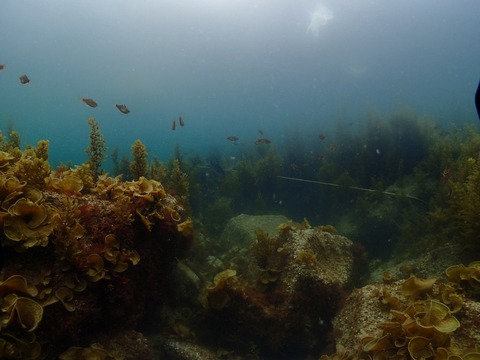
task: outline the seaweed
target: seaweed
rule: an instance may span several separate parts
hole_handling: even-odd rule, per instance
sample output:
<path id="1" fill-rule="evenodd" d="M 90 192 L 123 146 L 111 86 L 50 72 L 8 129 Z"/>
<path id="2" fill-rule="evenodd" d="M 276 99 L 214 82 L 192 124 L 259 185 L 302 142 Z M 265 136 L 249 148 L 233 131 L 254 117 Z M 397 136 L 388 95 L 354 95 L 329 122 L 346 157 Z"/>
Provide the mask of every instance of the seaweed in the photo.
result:
<path id="1" fill-rule="evenodd" d="M 103 135 L 100 130 L 99 124 L 94 117 L 87 119 L 87 122 L 90 127 L 90 144 L 85 150 L 89 157 L 87 161 L 89 165 L 95 180 L 102 174 L 101 166 L 105 159 L 105 153 L 107 149 L 105 140 Z"/>
<path id="2" fill-rule="evenodd" d="M 146 176 L 147 172 L 147 160 L 148 154 L 145 146 L 138 138 L 131 147 L 133 159 L 130 163 L 130 168 L 131 174 L 134 180 L 138 180 L 141 176 Z"/>

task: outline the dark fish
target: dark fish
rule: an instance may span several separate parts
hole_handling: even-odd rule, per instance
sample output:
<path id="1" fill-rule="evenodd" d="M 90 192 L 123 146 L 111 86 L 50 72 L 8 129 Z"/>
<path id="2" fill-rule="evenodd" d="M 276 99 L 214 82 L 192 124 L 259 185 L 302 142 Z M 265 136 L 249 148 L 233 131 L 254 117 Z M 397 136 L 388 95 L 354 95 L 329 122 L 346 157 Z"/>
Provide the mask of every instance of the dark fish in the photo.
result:
<path id="1" fill-rule="evenodd" d="M 130 113 L 130 110 L 124 105 L 118 104 L 114 105 L 116 106 L 118 110 L 124 114 L 126 114 Z"/>
<path id="2" fill-rule="evenodd" d="M 176 122 L 177 121 L 173 120 L 172 125 L 172 130 L 175 130 L 176 128 Z"/>
<path id="3" fill-rule="evenodd" d="M 184 127 L 183 126 L 185 125 L 184 120 L 182 116 L 179 116 L 179 122 L 180 126 Z"/>
<path id="4" fill-rule="evenodd" d="M 475 103 L 477 111 L 477 113 L 480 120 L 480 80 L 476 91 L 475 98 Z"/>
<path id="5" fill-rule="evenodd" d="M 93 108 L 97 107 L 98 104 L 92 99 L 88 98 L 81 98 L 82 101 L 89 106 Z M 118 105 L 117 106 L 118 108 Z"/>
<path id="6" fill-rule="evenodd" d="M 266 138 L 260 138 L 256 140 L 255 143 L 256 144 L 270 144 L 271 142 L 272 141 Z"/>
<path id="7" fill-rule="evenodd" d="M 325 140 L 326 137 L 322 132 L 319 136 L 319 138 L 321 141 Z"/>
<path id="8" fill-rule="evenodd" d="M 264 132 L 263 131 L 259 129 L 258 131 L 260 135 L 264 135 Z"/>
<path id="9" fill-rule="evenodd" d="M 30 82 L 30 79 L 26 76 L 28 75 L 23 75 L 19 77 L 20 83 L 22 84 L 26 84 Z"/>
<path id="10" fill-rule="evenodd" d="M 3 70 L 5 68 L 5 64 L 0 64 L 0 70 Z"/>
<path id="11" fill-rule="evenodd" d="M 235 142 L 239 140 L 239 138 L 233 135 L 229 136 L 225 138 L 228 139 L 230 141 Z"/>

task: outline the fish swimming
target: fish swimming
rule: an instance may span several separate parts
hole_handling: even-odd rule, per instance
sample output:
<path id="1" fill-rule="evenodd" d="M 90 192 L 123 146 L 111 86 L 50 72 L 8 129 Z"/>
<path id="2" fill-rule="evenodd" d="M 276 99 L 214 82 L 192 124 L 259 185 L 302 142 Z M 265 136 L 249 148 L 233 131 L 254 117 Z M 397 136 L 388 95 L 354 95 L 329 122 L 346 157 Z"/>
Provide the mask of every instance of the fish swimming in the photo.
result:
<path id="1" fill-rule="evenodd" d="M 179 116 L 179 122 L 180 126 L 184 127 L 183 126 L 185 125 L 184 120 L 182 116 Z"/>
<path id="2" fill-rule="evenodd" d="M 477 113 L 480 120 L 480 80 L 476 91 L 475 98 L 475 102 Z"/>
<path id="3" fill-rule="evenodd" d="M 119 104 L 114 105 L 116 106 L 118 110 L 124 114 L 126 114 L 130 113 L 130 111 L 125 105 Z"/>
<path id="4" fill-rule="evenodd" d="M 177 121 L 173 120 L 172 125 L 172 130 L 175 130 L 176 128 L 176 122 Z"/>
<path id="5" fill-rule="evenodd" d="M 26 84 L 30 82 L 30 80 L 27 75 L 23 75 L 19 77 L 20 83 L 22 84 Z"/>
<path id="6" fill-rule="evenodd" d="M 82 101 L 89 106 L 93 108 L 97 107 L 98 104 L 92 99 L 88 98 L 81 98 Z"/>
<path id="7" fill-rule="evenodd" d="M 240 139 L 236 136 L 233 135 L 226 137 L 226 139 L 232 142 L 235 142 L 239 140 Z"/>
<path id="8" fill-rule="evenodd" d="M 256 140 L 255 143 L 255 144 L 259 145 L 257 144 L 270 144 L 271 142 L 272 141 L 266 138 L 260 138 Z"/>
<path id="9" fill-rule="evenodd" d="M 3 70 L 5 68 L 5 64 L 0 64 L 0 70 Z"/>

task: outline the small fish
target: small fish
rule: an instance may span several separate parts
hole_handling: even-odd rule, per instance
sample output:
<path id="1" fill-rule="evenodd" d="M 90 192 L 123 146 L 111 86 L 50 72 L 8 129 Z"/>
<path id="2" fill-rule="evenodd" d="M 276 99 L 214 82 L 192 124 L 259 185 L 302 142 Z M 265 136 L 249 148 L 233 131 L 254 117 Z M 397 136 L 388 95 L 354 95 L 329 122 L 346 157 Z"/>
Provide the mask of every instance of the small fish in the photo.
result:
<path id="1" fill-rule="evenodd" d="M 23 75 L 19 77 L 20 83 L 22 84 L 26 84 L 30 82 L 30 79 L 26 76 L 28 75 Z"/>
<path id="2" fill-rule="evenodd" d="M 257 144 L 270 144 L 271 142 L 272 141 L 266 138 L 260 138 L 256 140 L 255 143 L 255 144 L 259 145 Z"/>
<path id="3" fill-rule="evenodd" d="M 82 101 L 89 106 L 93 108 L 97 107 L 98 104 L 92 99 L 88 98 L 81 98 Z"/>
<path id="4" fill-rule="evenodd" d="M 130 111 L 125 105 L 119 104 L 114 105 L 116 106 L 118 110 L 124 114 L 126 114 L 130 113 Z"/>
<path id="5" fill-rule="evenodd" d="M 480 80 L 476 91 L 475 98 L 475 103 L 477 111 L 477 113 L 480 120 Z"/>
<path id="6" fill-rule="evenodd" d="M 319 133 L 319 138 L 321 141 L 325 140 L 326 136 L 322 133 L 320 135 Z"/>
<path id="7" fill-rule="evenodd" d="M 184 120 L 182 116 L 179 116 L 179 123 L 182 128 L 184 125 L 185 125 Z"/>
<path id="8" fill-rule="evenodd" d="M 226 139 L 232 142 L 235 142 L 239 140 L 240 139 L 236 136 L 233 135 L 226 137 Z"/>
<path id="9" fill-rule="evenodd" d="M 0 70 L 6 69 L 5 68 L 6 65 L 5 64 L 0 64 Z"/>
<path id="10" fill-rule="evenodd" d="M 173 120 L 172 125 L 172 130 L 174 131 L 176 128 L 176 122 L 177 121 Z"/>
<path id="11" fill-rule="evenodd" d="M 264 134 L 264 132 L 263 131 L 259 129 L 259 131 L 258 129 L 259 134 L 263 136 Z"/>

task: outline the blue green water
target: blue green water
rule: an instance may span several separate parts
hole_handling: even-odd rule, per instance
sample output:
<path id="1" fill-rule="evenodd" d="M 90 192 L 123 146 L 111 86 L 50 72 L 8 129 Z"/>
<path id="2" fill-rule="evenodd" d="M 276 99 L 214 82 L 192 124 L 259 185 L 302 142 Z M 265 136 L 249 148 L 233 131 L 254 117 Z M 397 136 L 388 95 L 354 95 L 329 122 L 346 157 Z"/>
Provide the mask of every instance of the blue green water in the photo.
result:
<path id="1" fill-rule="evenodd" d="M 138 138 L 145 143 L 150 154 L 168 159 L 176 143 L 185 150 L 230 152 L 233 147 L 224 137 L 238 135 L 242 144 L 253 144 L 261 129 L 274 143 L 280 144 L 293 131 L 306 139 L 332 128 L 340 118 L 355 122 L 368 110 L 387 112 L 406 105 L 419 114 L 431 114 L 438 122 L 477 121 L 472 99 L 480 74 L 479 7 L 476 0 L 454 1 L 359 1 L 230 0 L 125 1 L 3 0 L 0 13 L 0 62 L 7 65 L 0 73 L 0 127 L 5 131 L 10 126 L 19 131 L 25 144 L 34 144 L 40 139 L 49 139 L 51 143 L 50 156 L 52 163 L 85 161 L 89 129 L 85 120 L 92 116 L 97 117 L 110 149 L 117 147 L 128 154 L 132 143 Z M 185 127 L 171 131 L 171 122 L 180 115 L 185 118 Z M 92 98 L 100 104 L 94 110 L 81 102 L 80 97 Z M 121 114 L 113 105 L 117 103 L 124 104 L 132 111 L 127 115 Z M 17 77 L 26 73 L 32 82 L 21 86 Z"/>

